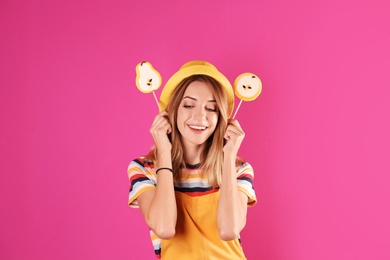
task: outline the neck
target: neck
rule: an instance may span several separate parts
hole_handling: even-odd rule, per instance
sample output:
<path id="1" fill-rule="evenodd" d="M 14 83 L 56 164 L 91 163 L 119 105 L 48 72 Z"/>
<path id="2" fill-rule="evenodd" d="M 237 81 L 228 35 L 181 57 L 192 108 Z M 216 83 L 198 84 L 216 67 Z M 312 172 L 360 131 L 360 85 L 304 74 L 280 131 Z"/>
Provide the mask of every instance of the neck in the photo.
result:
<path id="1" fill-rule="evenodd" d="M 185 150 L 185 159 L 186 163 L 193 165 L 200 163 L 201 154 L 202 154 L 204 148 L 204 144 L 200 145 L 185 144 L 184 146 Z"/>

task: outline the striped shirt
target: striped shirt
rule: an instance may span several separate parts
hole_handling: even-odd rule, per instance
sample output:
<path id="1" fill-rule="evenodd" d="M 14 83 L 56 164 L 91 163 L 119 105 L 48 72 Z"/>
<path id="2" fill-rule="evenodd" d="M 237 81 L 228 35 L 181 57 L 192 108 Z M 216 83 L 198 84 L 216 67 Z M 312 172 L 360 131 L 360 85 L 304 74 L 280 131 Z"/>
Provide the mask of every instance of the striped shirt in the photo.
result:
<path id="1" fill-rule="evenodd" d="M 143 157 L 139 157 L 131 162 L 128 168 L 128 174 L 130 185 L 128 203 L 130 207 L 138 208 L 137 197 L 144 192 L 150 190 L 155 190 L 157 182 L 157 177 L 155 173 L 153 161 L 150 160 Z M 182 182 L 174 182 L 175 191 L 184 193 L 190 196 L 200 196 L 219 191 L 218 188 L 213 188 L 208 182 L 207 178 L 202 178 L 202 171 L 199 164 L 197 165 L 188 165 L 182 169 Z M 243 192 L 248 196 L 248 206 L 253 206 L 256 202 L 256 197 L 253 185 L 253 167 L 248 163 L 244 163 L 237 167 L 237 179 L 238 189 Z M 150 235 L 157 259 L 160 259 L 161 247 L 161 239 L 159 238 L 150 229 Z"/>

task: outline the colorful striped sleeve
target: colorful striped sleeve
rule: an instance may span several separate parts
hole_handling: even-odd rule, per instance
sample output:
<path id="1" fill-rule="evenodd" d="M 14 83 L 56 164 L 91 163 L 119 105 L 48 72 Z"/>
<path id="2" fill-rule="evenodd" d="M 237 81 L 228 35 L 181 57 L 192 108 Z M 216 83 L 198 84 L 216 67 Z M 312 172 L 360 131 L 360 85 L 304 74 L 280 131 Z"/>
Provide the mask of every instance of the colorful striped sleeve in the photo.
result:
<path id="1" fill-rule="evenodd" d="M 149 161 L 142 157 L 134 160 L 129 164 L 127 172 L 128 174 L 130 188 L 129 193 L 128 203 L 130 207 L 138 208 L 137 199 L 139 195 L 146 191 L 151 190 L 155 190 L 156 186 L 156 177 L 154 173 L 154 166 L 152 161 Z"/>
<path id="2" fill-rule="evenodd" d="M 249 163 L 245 163 L 238 167 L 237 172 L 237 179 L 239 190 L 245 193 L 248 197 L 248 206 L 253 206 L 255 205 L 257 200 L 253 184 L 254 176 L 254 172 L 252 167 Z"/>

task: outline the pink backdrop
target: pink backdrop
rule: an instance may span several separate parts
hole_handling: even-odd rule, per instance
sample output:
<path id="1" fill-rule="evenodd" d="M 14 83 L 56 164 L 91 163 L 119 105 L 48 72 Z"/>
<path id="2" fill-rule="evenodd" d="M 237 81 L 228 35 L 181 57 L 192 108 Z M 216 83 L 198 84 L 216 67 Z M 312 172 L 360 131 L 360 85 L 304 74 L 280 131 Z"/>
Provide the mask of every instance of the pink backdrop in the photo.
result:
<path id="1" fill-rule="evenodd" d="M 255 186 L 259 203 L 249 210 L 248 223 L 241 236 L 248 259 L 289 260 L 390 259 L 389 165 L 390 9 L 388 0 L 270 1 L 95 1 L 48 1 L 41 0 L 21 1 L 1 0 L 0 5 L 0 157 L 1 163 L 0 186 L 0 259 L 153 259 L 147 228 L 139 211 L 127 207 L 128 185 L 126 171 L 129 160 L 147 152 L 152 143 L 148 130 L 157 111 L 153 96 L 140 93 L 135 86 L 135 64 L 147 59 L 161 72 L 164 82 L 185 62 L 192 59 L 204 59 L 214 63 L 232 82 L 241 72 L 250 71 L 259 75 L 263 82 L 263 93 L 256 101 L 243 103 L 237 117 L 247 134 L 240 154 L 251 162 L 255 170 Z"/>

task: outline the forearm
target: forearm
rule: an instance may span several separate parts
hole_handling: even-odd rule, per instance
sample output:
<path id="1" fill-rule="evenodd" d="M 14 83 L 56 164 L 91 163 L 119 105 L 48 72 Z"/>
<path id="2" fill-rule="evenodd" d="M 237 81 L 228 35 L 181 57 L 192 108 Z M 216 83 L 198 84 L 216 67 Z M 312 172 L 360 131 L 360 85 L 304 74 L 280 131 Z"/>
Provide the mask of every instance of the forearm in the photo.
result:
<path id="1" fill-rule="evenodd" d="M 168 170 L 163 169 L 158 172 L 157 177 L 157 183 L 153 198 L 150 204 L 147 214 L 146 219 L 149 226 L 155 233 L 158 236 L 165 239 L 173 237 L 175 233 L 175 229 L 177 217 L 177 211 L 174 187 L 173 177 L 173 173 Z M 160 168 L 168 168 L 172 169 L 171 157 L 169 151 L 169 154 L 160 154 L 158 157 L 158 162 L 155 169 L 157 170 Z"/>
<path id="2" fill-rule="evenodd" d="M 239 191 L 236 176 L 236 172 L 235 161 L 236 157 L 225 155 L 224 160 L 222 175 L 222 181 L 220 189 L 220 197 L 218 205 L 217 214 L 217 219 L 218 227 L 220 235 L 223 240 L 231 240 L 236 238 L 245 225 L 246 221 L 247 204 L 247 200 L 246 195 Z"/>

